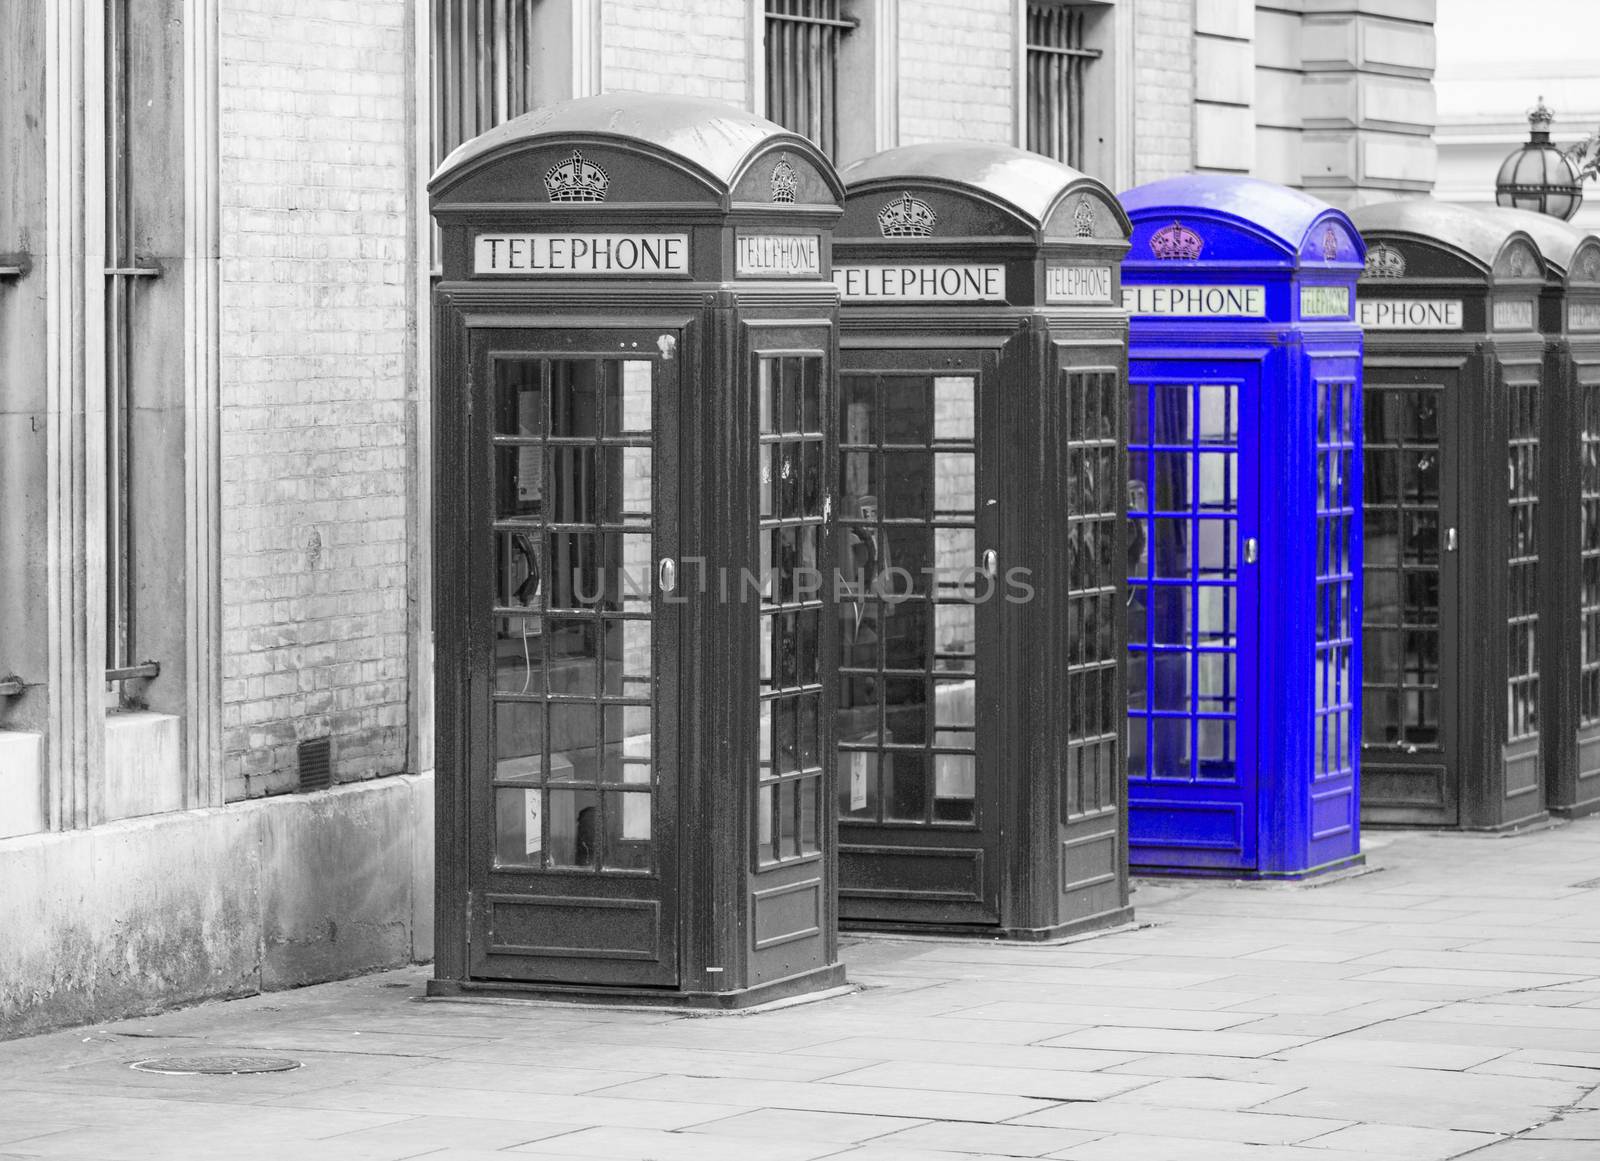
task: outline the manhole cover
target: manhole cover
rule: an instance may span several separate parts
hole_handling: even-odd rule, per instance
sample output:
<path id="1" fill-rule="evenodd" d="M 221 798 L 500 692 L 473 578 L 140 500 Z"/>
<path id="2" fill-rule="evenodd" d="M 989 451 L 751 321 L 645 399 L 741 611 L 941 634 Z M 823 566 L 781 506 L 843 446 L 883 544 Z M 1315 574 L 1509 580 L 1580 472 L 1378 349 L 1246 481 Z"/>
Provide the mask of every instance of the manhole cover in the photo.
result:
<path id="1" fill-rule="evenodd" d="M 156 1058 L 134 1062 L 130 1067 L 139 1071 L 169 1075 L 232 1075 L 283 1072 L 302 1067 L 300 1061 L 282 1057 L 246 1055 L 209 1055 L 205 1056 L 175 1056 Z"/>

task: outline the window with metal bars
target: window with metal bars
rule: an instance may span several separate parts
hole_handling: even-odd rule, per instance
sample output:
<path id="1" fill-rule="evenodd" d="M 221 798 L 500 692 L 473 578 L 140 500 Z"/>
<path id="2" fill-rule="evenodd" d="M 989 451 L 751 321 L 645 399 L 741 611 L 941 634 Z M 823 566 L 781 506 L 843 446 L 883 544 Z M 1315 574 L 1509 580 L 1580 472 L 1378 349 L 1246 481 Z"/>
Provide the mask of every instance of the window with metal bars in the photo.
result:
<path id="1" fill-rule="evenodd" d="M 135 20 L 158 27 L 161 12 L 134 0 L 104 0 L 105 167 L 104 188 L 105 229 L 105 424 L 106 681 L 113 684 L 160 674 L 155 661 L 136 661 L 133 480 L 134 453 L 132 443 L 135 397 L 133 380 L 136 303 L 141 282 L 160 275 L 160 268 L 137 257 L 135 245 L 141 231 L 133 178 L 133 70 L 141 60 L 135 45 Z"/>
<path id="2" fill-rule="evenodd" d="M 529 111 L 533 106 L 534 12 L 541 0 L 433 0 L 432 80 L 433 84 L 433 161 L 435 166 L 460 144 L 505 121 Z"/>
<path id="3" fill-rule="evenodd" d="M 838 143 L 837 66 L 841 39 L 859 23 L 845 14 L 845 0 L 766 0 L 765 50 L 766 70 L 766 110 L 769 119 L 810 139 L 830 157 L 836 156 Z"/>
<path id="4" fill-rule="evenodd" d="M 1091 15 L 1088 9 L 1071 5 L 1045 3 L 1028 5 L 1025 35 L 1026 63 L 1026 128 L 1028 149 L 1082 169 L 1085 137 L 1085 75 L 1092 62 L 1102 56 L 1099 50 L 1086 47 L 1085 36 Z"/>

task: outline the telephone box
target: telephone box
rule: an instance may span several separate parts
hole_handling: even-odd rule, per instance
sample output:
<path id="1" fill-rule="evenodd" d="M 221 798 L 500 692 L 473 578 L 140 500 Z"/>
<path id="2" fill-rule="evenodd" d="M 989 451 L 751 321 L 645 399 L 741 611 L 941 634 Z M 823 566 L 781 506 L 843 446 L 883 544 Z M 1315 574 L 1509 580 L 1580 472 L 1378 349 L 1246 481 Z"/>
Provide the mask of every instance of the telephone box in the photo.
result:
<path id="1" fill-rule="evenodd" d="M 1356 681 L 1359 670 L 1361 334 L 1351 314 L 1364 248 L 1345 214 L 1308 195 L 1256 179 L 1211 175 L 1170 179 L 1135 188 L 1121 197 L 1133 224 L 1132 249 L 1123 267 L 1124 299 L 1130 312 L 1130 685 L 1127 722 L 1131 860 L 1137 872 L 1295 879 L 1359 863 Z"/>
<path id="2" fill-rule="evenodd" d="M 1499 830 L 1545 817 L 1540 685 L 1547 633 L 1541 625 L 1541 503 L 1546 481 L 1540 463 L 1545 343 L 1536 326 L 1545 276 L 1541 254 L 1529 234 L 1504 217 L 1424 198 L 1364 206 L 1351 216 L 1369 244 L 1358 309 L 1366 335 L 1365 606 L 1363 620 L 1363 818 L 1367 823 Z"/>
<path id="3" fill-rule="evenodd" d="M 510 121 L 456 149 L 429 186 L 442 238 L 443 276 L 434 296 L 434 370 L 438 929 L 435 994 L 498 989 L 729 1007 L 837 985 L 833 795 L 834 612 L 819 564 L 829 558 L 837 293 L 830 278 L 830 236 L 842 190 L 828 162 L 807 140 L 736 108 L 677 97 L 614 94 L 550 106 Z"/>
<path id="4" fill-rule="evenodd" d="M 1545 262 L 1545 286 L 1540 298 L 1538 323 L 1545 340 L 1544 397 L 1541 431 L 1544 483 L 1540 543 L 1543 636 L 1540 690 L 1541 735 L 1545 759 L 1545 801 L 1550 813 L 1575 817 L 1600 810 L 1600 238 L 1548 215 L 1498 207 L 1491 211 L 1533 238 Z"/>
<path id="5" fill-rule="evenodd" d="M 1000 145 L 940 144 L 895 148 L 845 168 L 846 206 L 836 238 L 834 277 L 842 292 L 838 500 L 841 577 L 838 709 L 841 922 L 849 926 L 1045 939 L 1129 918 L 1119 725 L 1124 676 L 1123 504 L 1126 319 L 1118 294 L 1118 263 L 1126 250 L 1127 220 L 1106 186 L 1042 156 Z"/>

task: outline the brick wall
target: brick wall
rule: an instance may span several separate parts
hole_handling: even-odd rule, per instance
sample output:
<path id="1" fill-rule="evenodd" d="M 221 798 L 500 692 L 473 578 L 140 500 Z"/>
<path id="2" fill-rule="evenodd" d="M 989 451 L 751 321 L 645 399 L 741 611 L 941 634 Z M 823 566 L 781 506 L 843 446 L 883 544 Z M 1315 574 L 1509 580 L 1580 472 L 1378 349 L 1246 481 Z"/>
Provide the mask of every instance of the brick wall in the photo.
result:
<path id="1" fill-rule="evenodd" d="M 1193 0 L 1132 0 L 1136 4 L 1135 79 L 1135 182 L 1141 183 L 1189 171 L 1193 165 L 1194 38 L 1193 33 Z"/>
<path id="2" fill-rule="evenodd" d="M 903 144 L 952 139 L 1010 143 L 1014 140 L 1013 86 L 1015 51 L 1011 0 L 902 0 L 900 7 L 900 136 Z"/>
<path id="3" fill-rule="evenodd" d="M 602 83 L 605 90 L 633 90 L 712 98 L 743 107 L 747 101 L 748 4 L 743 0 L 604 0 L 602 7 Z"/>
<path id="4" fill-rule="evenodd" d="M 410 179 L 406 0 L 223 0 L 220 17 L 221 268 L 223 716 L 228 797 L 267 795 L 294 786 L 296 740 L 331 734 L 337 778 L 351 780 L 400 771 L 405 763 L 407 678 L 408 294 L 408 183 Z"/>

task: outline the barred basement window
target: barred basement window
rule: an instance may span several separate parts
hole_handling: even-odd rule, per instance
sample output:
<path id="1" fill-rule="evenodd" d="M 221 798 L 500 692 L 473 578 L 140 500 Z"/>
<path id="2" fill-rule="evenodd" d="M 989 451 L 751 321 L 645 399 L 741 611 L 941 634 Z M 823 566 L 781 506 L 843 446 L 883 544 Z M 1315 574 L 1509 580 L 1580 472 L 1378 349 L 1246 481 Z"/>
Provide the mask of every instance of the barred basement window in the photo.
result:
<path id="1" fill-rule="evenodd" d="M 533 106 L 533 15 L 540 0 L 433 0 L 432 76 L 433 80 L 433 161 L 435 166 L 460 144 L 505 121 L 529 111 Z"/>
<path id="2" fill-rule="evenodd" d="M 837 65 L 841 37 L 859 24 L 844 14 L 844 0 L 766 0 L 766 112 L 769 119 L 809 138 L 831 157 L 836 156 L 838 136 Z"/>
<path id="3" fill-rule="evenodd" d="M 1027 6 L 1026 48 L 1027 87 L 1026 98 L 1027 148 L 1082 169 L 1085 131 L 1085 74 L 1090 62 L 1101 57 L 1100 50 L 1085 48 L 1085 28 L 1090 15 L 1086 8 L 1048 3 Z"/>

